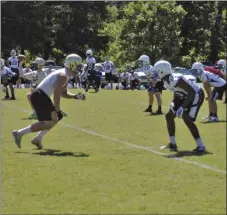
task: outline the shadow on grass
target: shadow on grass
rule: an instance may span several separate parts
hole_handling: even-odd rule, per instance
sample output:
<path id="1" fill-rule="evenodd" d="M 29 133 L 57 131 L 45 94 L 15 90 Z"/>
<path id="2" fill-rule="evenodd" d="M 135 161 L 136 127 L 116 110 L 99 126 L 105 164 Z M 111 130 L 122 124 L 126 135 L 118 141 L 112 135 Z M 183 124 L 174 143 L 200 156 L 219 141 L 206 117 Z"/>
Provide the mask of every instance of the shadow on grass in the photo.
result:
<path id="1" fill-rule="evenodd" d="M 26 118 L 21 118 L 21 120 L 38 120 L 36 119 L 29 119 L 28 117 Z"/>
<path id="2" fill-rule="evenodd" d="M 148 115 L 143 115 L 146 116 L 165 116 L 164 112 L 163 114 L 161 114 L 151 113 L 153 114 L 149 113 Z"/>
<path id="3" fill-rule="evenodd" d="M 39 152 L 35 152 L 31 153 L 27 152 L 14 152 L 16 153 L 27 154 L 31 154 L 45 156 L 50 156 L 65 157 L 69 156 L 74 157 L 87 157 L 90 155 L 80 152 L 65 152 L 60 150 L 50 149 L 44 149 L 41 151 L 38 149 L 35 150 L 39 150 Z"/>
<path id="4" fill-rule="evenodd" d="M 212 122 L 208 121 L 201 121 L 200 123 L 206 124 L 219 123 L 226 123 L 227 121 L 227 120 L 221 120 L 214 122 L 210 121 Z"/>
<path id="5" fill-rule="evenodd" d="M 190 151 L 184 150 L 186 151 L 180 151 L 173 155 L 163 155 L 164 157 L 173 158 L 187 157 L 188 155 L 188 157 L 193 156 L 202 156 L 210 154 L 214 154 L 212 153 L 207 151 L 205 152 L 196 152 Z"/>

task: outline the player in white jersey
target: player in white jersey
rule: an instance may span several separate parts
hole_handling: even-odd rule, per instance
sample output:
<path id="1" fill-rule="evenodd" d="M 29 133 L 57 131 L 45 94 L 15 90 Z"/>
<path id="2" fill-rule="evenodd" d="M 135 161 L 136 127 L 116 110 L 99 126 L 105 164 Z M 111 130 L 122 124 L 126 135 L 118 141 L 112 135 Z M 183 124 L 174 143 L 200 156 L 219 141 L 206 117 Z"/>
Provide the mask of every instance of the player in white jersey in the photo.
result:
<path id="1" fill-rule="evenodd" d="M 21 140 L 24 135 L 33 132 L 39 132 L 35 138 L 31 142 L 35 145 L 40 149 L 42 148 L 42 139 L 48 132 L 51 129 L 62 119 L 63 115 L 61 112 L 60 101 L 61 97 L 69 99 L 74 99 L 85 100 L 85 95 L 80 93 L 78 94 L 74 94 L 67 92 L 67 86 L 69 78 L 73 76 L 73 73 L 78 65 L 82 64 L 82 59 L 79 55 L 75 54 L 71 54 L 66 57 L 65 64 L 65 68 L 59 69 L 53 72 L 46 77 L 36 88 L 31 94 L 30 99 L 33 106 L 37 115 L 39 121 L 29 126 L 12 132 L 16 145 L 21 149 Z M 53 103 L 51 97 L 53 94 Z"/>
<path id="2" fill-rule="evenodd" d="M 145 55 L 141 55 L 139 59 L 138 58 L 139 67 L 136 71 L 144 72 L 148 78 L 150 83 L 149 84 L 148 89 L 149 105 L 147 109 L 143 112 L 151 112 L 151 114 L 158 114 L 162 114 L 162 102 L 161 95 L 163 88 L 163 82 L 161 81 L 157 81 L 154 86 L 154 84 L 153 79 L 154 81 L 155 76 L 154 78 L 153 68 L 150 64 L 150 60 L 149 56 Z M 158 107 L 157 111 L 154 113 L 153 113 L 152 108 L 154 101 L 154 94 L 155 96 L 157 101 Z"/>
<path id="3" fill-rule="evenodd" d="M 204 119 L 208 119 L 208 121 L 219 121 L 217 113 L 217 105 L 216 100 L 222 100 L 223 95 L 227 88 L 227 84 L 225 80 L 218 76 L 214 74 L 204 70 L 202 63 L 198 62 L 195 62 L 192 66 L 191 70 L 191 74 L 193 75 L 200 80 L 203 84 L 205 90 L 207 94 L 207 98 L 209 106 L 209 116 L 205 117 L 204 118 Z M 213 91 L 212 91 L 211 87 L 213 87 Z"/>
<path id="4" fill-rule="evenodd" d="M 1 82 L 3 86 L 4 91 L 6 94 L 4 98 L 2 99 L 6 99 L 15 100 L 14 90 L 13 85 L 15 85 L 17 80 L 18 80 L 18 75 L 14 72 L 8 67 L 5 66 L 5 60 L 3 59 L 1 59 Z M 8 86 L 9 86 L 11 94 L 11 98 L 9 95 Z"/>
<path id="5" fill-rule="evenodd" d="M 192 151 L 197 152 L 205 152 L 205 147 L 202 141 L 197 127 L 194 122 L 196 119 L 199 110 L 204 100 L 204 95 L 203 91 L 200 86 L 188 80 L 183 76 L 173 77 L 172 73 L 172 67 L 170 63 L 162 60 L 157 62 L 154 66 L 153 71 L 158 75 L 160 79 L 164 81 L 164 84 L 166 88 L 174 93 L 174 98 L 171 104 L 168 112 L 165 117 L 166 117 L 167 126 L 170 142 L 167 146 L 161 147 L 162 148 L 168 148 L 174 151 L 178 151 L 175 138 L 175 120 L 174 122 L 175 117 L 182 118 L 193 136 L 198 147 Z"/>
<path id="6" fill-rule="evenodd" d="M 105 79 L 108 85 L 110 84 L 111 90 L 113 89 L 113 73 L 114 73 L 116 68 L 115 67 L 114 63 L 111 61 L 110 60 L 108 55 L 106 58 L 106 61 L 103 63 L 105 75 Z"/>
<path id="7" fill-rule="evenodd" d="M 225 80 L 227 81 L 227 71 L 226 60 L 222 59 L 220 59 L 217 63 L 217 65 L 221 71 Z M 227 103 L 227 90 L 225 93 L 225 98 L 224 103 Z"/>
<path id="8" fill-rule="evenodd" d="M 94 57 L 93 58 L 93 54 L 92 50 L 87 50 L 86 53 L 86 57 L 87 55 L 86 61 L 87 65 L 85 71 L 88 79 L 88 83 L 86 88 L 85 91 L 87 92 L 91 85 L 94 87 L 95 86 L 95 82 L 96 74 L 95 67 L 96 61 Z"/>
<path id="9" fill-rule="evenodd" d="M 121 72 L 119 77 L 118 84 L 118 90 L 119 88 L 119 87 L 120 82 L 124 90 L 127 90 L 130 82 L 129 81 L 130 75 L 129 70 L 130 72 L 130 68 L 127 64 L 126 67 L 123 71 L 122 74 Z"/>
<path id="10" fill-rule="evenodd" d="M 5 66 L 5 60 L 3 59 L 1 59 L 1 83 L 3 87 L 4 88 L 2 88 L 5 93 L 6 93 L 5 97 L 1 98 L 4 99 L 10 99 L 9 95 L 8 86 L 9 84 L 10 88 L 13 87 L 12 82 L 11 84 L 11 79 L 13 79 L 13 78 L 16 74 L 13 72 L 12 72 L 10 68 Z M 11 95 L 12 95 L 11 99 L 13 99 L 13 95 L 12 91 L 11 91 Z"/>
<path id="11" fill-rule="evenodd" d="M 20 76 L 21 78 L 29 80 L 32 82 L 32 90 L 36 88 L 47 75 L 47 74 L 43 68 L 45 65 L 45 60 L 41 58 L 36 58 L 34 62 L 37 66 L 37 70 L 35 71 L 34 71 L 23 73 L 22 65 L 20 64 L 19 70 Z M 32 105 L 30 100 L 31 92 L 27 94 L 27 98 L 31 107 L 33 111 L 33 113 L 27 118 L 30 119 L 37 119 L 37 117 L 34 109 Z"/>

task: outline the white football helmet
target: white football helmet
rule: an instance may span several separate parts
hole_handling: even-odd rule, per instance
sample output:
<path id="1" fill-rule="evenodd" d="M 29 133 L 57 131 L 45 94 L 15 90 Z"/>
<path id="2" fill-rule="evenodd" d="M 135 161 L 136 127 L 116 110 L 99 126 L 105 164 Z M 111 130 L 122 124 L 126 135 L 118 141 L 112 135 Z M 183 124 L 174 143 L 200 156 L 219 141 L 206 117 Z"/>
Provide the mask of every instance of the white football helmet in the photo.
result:
<path id="1" fill-rule="evenodd" d="M 138 60 L 139 61 L 142 63 L 142 66 L 149 65 L 150 64 L 150 60 L 149 56 L 145 55 L 141 55 Z"/>
<path id="2" fill-rule="evenodd" d="M 172 67 L 170 63 L 168 61 L 161 60 L 157 62 L 156 62 L 152 70 L 154 72 L 158 75 L 160 79 L 162 79 L 166 76 L 172 74 L 173 70 L 172 72 Z"/>
<path id="3" fill-rule="evenodd" d="M 218 67 L 220 64 L 222 70 L 223 67 L 224 68 L 226 68 L 226 60 L 222 59 L 220 59 L 217 63 Z"/>
<path id="4" fill-rule="evenodd" d="M 5 66 L 5 60 L 3 59 L 1 59 L 1 68 Z"/>
<path id="5" fill-rule="evenodd" d="M 41 58 L 37 57 L 39 58 L 36 58 L 34 62 L 37 64 L 38 69 L 42 69 L 45 65 L 45 60 Z"/>
<path id="6" fill-rule="evenodd" d="M 79 55 L 75 54 L 71 54 L 67 56 L 65 60 L 65 64 L 64 62 L 65 67 L 69 68 L 73 71 L 71 72 L 75 72 L 77 67 L 78 66 L 82 65 L 82 59 Z"/>
<path id="7" fill-rule="evenodd" d="M 11 56 L 14 57 L 16 56 L 16 50 L 12 49 L 10 53 Z"/>
<path id="8" fill-rule="evenodd" d="M 204 71 L 203 64 L 199 62 L 195 62 L 195 64 L 194 62 L 191 68 L 191 74 L 196 77 L 200 76 L 203 72 Z"/>
<path id="9" fill-rule="evenodd" d="M 90 49 L 86 51 L 86 56 L 87 56 L 91 57 L 93 54 L 92 49 L 91 51 Z"/>

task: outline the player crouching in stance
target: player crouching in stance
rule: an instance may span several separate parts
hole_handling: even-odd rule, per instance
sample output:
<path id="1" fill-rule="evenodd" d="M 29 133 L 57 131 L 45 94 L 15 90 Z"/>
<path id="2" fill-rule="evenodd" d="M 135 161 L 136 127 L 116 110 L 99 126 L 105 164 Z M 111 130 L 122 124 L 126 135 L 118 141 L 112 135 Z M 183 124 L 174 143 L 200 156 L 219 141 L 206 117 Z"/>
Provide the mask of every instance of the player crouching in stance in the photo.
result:
<path id="1" fill-rule="evenodd" d="M 222 100 L 223 95 L 227 88 L 227 84 L 225 80 L 218 76 L 214 74 L 204 70 L 202 63 L 198 62 L 195 62 L 192 66 L 191 70 L 191 74 L 197 78 L 201 81 L 202 81 L 204 88 L 207 94 L 207 98 L 209 105 L 209 116 L 204 117 L 203 119 L 205 119 L 211 122 L 215 122 L 219 121 L 219 119 L 217 115 L 217 105 L 216 100 Z M 213 91 L 211 93 L 211 87 L 214 87 Z"/>
<path id="2" fill-rule="evenodd" d="M 158 74 L 159 78 L 164 81 L 165 87 L 174 93 L 174 98 L 170 106 L 170 108 L 166 116 L 166 120 L 170 143 L 166 146 L 161 147 L 161 149 L 168 148 L 172 151 L 178 151 L 175 139 L 175 120 L 174 122 L 175 117 L 182 118 L 193 136 L 198 147 L 192 151 L 197 152 L 201 153 L 206 151 L 205 147 L 202 141 L 197 127 L 194 122 L 195 121 L 200 108 L 204 100 L 204 94 L 202 89 L 197 85 L 185 79 L 183 75 L 179 77 L 173 77 L 172 72 L 172 68 L 170 63 L 166 61 L 158 61 L 154 66 L 153 70 Z"/>
<path id="3" fill-rule="evenodd" d="M 21 149 L 21 140 L 24 135 L 33 132 L 39 132 L 35 138 L 30 142 L 35 145 L 40 149 L 42 149 L 42 139 L 48 132 L 50 130 L 62 119 L 63 115 L 60 108 L 60 101 L 61 97 L 69 99 L 74 99 L 85 100 L 85 95 L 81 94 L 74 94 L 67 92 L 67 86 L 69 78 L 74 75 L 73 73 L 78 65 L 82 64 L 82 59 L 79 55 L 75 54 L 71 54 L 66 57 L 65 64 L 65 68 L 59 69 L 53 72 L 46 77 L 33 91 L 30 96 L 30 100 L 33 107 L 37 115 L 39 121 L 29 126 L 12 132 L 16 145 Z M 53 93 L 53 103 L 50 97 Z"/>

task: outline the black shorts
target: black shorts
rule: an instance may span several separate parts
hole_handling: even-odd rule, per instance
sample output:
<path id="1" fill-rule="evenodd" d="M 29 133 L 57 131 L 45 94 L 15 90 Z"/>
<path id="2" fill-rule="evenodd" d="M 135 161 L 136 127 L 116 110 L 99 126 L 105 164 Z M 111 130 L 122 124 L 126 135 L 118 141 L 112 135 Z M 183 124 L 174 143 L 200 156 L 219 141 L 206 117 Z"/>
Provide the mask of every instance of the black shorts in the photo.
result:
<path id="1" fill-rule="evenodd" d="M 113 79 L 111 71 L 110 73 L 105 73 L 105 77 L 106 81 L 112 81 Z"/>
<path id="2" fill-rule="evenodd" d="M 222 100 L 224 92 L 227 90 L 227 82 L 224 86 L 220 87 L 215 87 L 212 92 L 212 97 L 211 98 L 213 101 L 218 100 Z"/>
<path id="3" fill-rule="evenodd" d="M 88 75 L 89 74 L 87 77 L 89 82 L 91 82 L 95 80 L 96 78 L 96 71 L 92 70 L 93 71 L 89 71 Z"/>
<path id="4" fill-rule="evenodd" d="M 19 69 L 15 68 L 11 68 L 11 71 L 15 73 L 19 76 Z"/>
<path id="5" fill-rule="evenodd" d="M 162 93 L 162 92 L 164 85 L 163 81 L 158 81 L 155 86 L 156 87 L 152 87 L 151 84 L 148 88 L 148 92 L 150 93 L 154 93 L 158 92 Z"/>
<path id="6" fill-rule="evenodd" d="M 9 83 L 14 84 L 12 85 L 16 85 L 17 82 L 19 78 L 19 76 L 20 75 L 16 74 L 14 75 L 9 79 Z"/>
<path id="7" fill-rule="evenodd" d="M 39 89 L 36 89 L 31 93 L 30 100 L 36 113 L 37 117 L 39 121 L 51 121 L 52 117 L 51 116 L 52 111 L 55 111 L 55 107 L 51 100 L 43 91 Z"/>
<path id="8" fill-rule="evenodd" d="M 202 89 L 197 92 L 193 101 L 192 104 L 188 105 L 188 107 L 185 107 L 185 108 L 184 112 L 188 113 L 192 120 L 195 121 L 197 117 L 199 111 L 204 101 L 204 93 Z M 177 95 L 174 95 L 174 100 L 172 101 L 174 104 L 174 111 L 177 111 L 179 107 L 181 107 L 184 102 L 186 98 L 181 97 Z"/>

